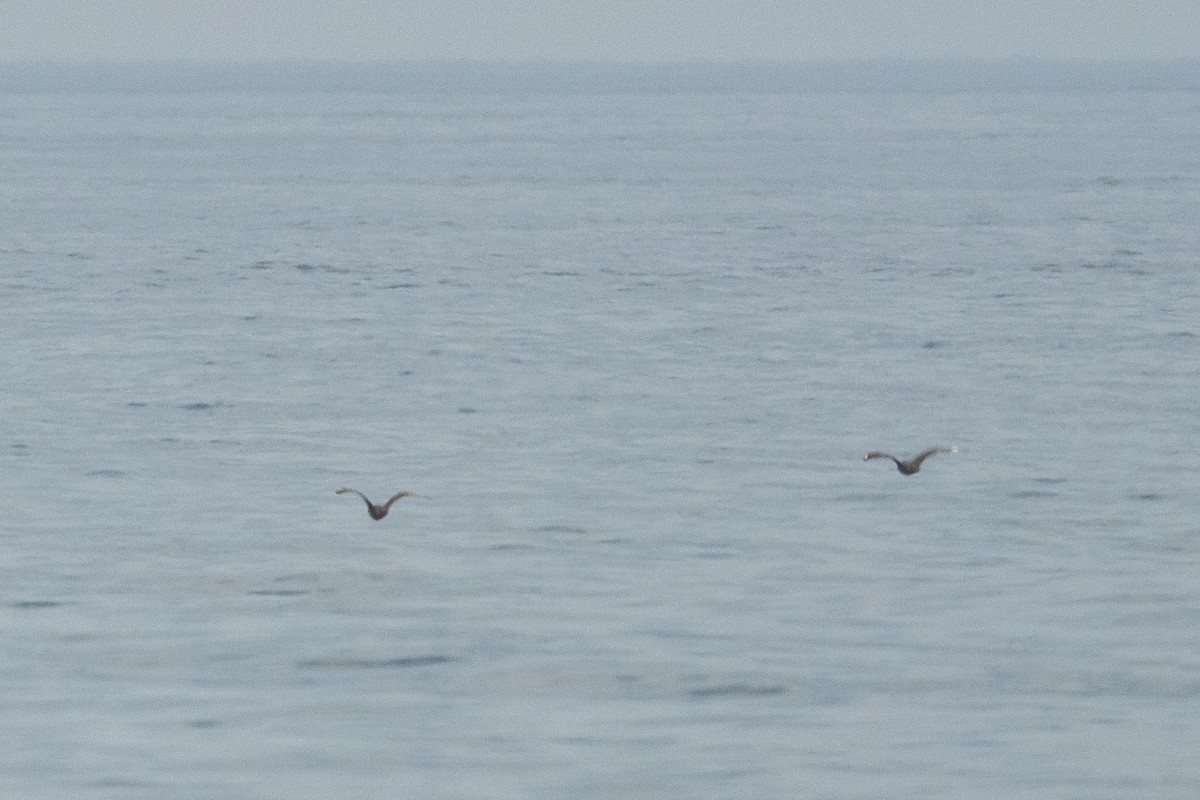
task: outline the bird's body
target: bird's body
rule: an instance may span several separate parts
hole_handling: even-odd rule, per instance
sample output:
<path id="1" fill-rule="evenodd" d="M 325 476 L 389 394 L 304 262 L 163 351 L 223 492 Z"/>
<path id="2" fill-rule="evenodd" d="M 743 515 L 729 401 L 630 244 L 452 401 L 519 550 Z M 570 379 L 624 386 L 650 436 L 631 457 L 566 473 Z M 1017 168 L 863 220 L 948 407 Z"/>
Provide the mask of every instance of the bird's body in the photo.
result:
<path id="1" fill-rule="evenodd" d="M 356 494 L 363 499 L 367 506 L 370 517 L 374 520 L 379 520 L 386 517 L 393 503 L 399 499 L 406 496 L 425 497 L 425 496 L 403 491 L 397 493 L 388 499 L 384 504 L 380 505 L 373 504 L 366 496 L 354 489 L 342 487 L 336 490 L 336 494 L 340 494 L 351 493 Z"/>
<path id="2" fill-rule="evenodd" d="M 909 460 L 901 460 L 889 454 L 877 451 L 868 452 L 864 457 L 864 461 L 880 458 L 886 458 L 892 460 L 896 465 L 899 472 L 904 475 L 909 476 L 918 472 L 924 460 L 935 454 L 957 452 L 955 447 L 935 447 L 926 450 Z"/>

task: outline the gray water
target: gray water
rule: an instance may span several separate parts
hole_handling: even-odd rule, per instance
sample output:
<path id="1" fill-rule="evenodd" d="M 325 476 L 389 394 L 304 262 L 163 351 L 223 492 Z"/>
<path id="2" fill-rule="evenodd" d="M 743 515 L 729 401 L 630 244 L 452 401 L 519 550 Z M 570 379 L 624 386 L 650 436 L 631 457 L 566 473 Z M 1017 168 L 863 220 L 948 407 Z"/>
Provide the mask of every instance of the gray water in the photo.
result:
<path id="1" fill-rule="evenodd" d="M 4 510 L 0 518 L 0 790 L 20 798 L 1193 798 L 1200 794 L 1200 551 L 1195 450 L 1200 439 L 1200 99 L 1190 94 L 400 96 L 302 93 L 285 95 L 0 95 L 0 384 Z M 910 478 L 861 454 L 877 447 L 906 455 L 930 445 L 956 445 Z M 375 523 L 344 484 L 380 501 L 399 488 L 416 492 Z"/>

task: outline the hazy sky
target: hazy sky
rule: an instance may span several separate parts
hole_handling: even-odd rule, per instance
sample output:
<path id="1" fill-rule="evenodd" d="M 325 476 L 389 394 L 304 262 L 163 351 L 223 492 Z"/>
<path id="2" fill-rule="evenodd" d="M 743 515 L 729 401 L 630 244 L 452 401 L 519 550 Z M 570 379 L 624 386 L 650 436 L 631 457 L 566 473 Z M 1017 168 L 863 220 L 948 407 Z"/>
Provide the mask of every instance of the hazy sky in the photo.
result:
<path id="1" fill-rule="evenodd" d="M 709 61 L 948 56 L 1118 59 L 1200 57 L 1200 0 L 691 0 L 193 0 L 0 0 L 0 60 L 133 60 L 188 59 L 234 61 L 288 58 L 358 60 L 453 58 L 521 60 Z"/>

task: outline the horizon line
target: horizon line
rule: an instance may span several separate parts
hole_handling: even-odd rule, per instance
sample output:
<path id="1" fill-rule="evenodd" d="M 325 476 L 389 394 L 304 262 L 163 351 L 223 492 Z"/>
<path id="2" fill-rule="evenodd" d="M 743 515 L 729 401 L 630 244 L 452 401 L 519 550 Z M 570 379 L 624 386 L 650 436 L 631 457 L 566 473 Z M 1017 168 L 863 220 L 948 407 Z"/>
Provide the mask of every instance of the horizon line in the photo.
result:
<path id="1" fill-rule="evenodd" d="M 482 94 L 725 93 L 810 93 L 849 92 L 870 93 L 1200 91 L 1200 58 L 1156 59 L 1058 59 L 1023 57 L 883 57 L 838 59 L 652 62 L 581 60 L 570 61 L 442 58 L 352 61 L 348 60 L 287 58 L 243 61 L 173 60 L 0 61 L 0 92 L 11 94 L 79 92 L 145 93 L 358 91 L 399 94 L 434 93 Z"/>
<path id="2" fill-rule="evenodd" d="M 418 56 L 367 58 L 284 56 L 233 58 L 161 57 L 139 58 L 134 57 L 48 58 L 0 58 L 0 67 L 10 65 L 34 65 L 78 66 L 98 64 L 119 65 L 180 64 L 221 66 L 292 63 L 354 65 L 409 64 L 505 64 L 539 66 L 604 65 L 645 67 L 666 66 L 728 66 L 830 64 L 846 64 L 879 62 L 942 63 L 952 62 L 983 63 L 1027 62 L 1049 64 L 1091 64 L 1162 65 L 1188 62 L 1200 64 L 1200 56 L 1130 57 L 1013 55 L 995 56 L 955 55 L 921 56 L 903 55 L 827 57 L 708 59 L 652 59 L 520 57 Z"/>

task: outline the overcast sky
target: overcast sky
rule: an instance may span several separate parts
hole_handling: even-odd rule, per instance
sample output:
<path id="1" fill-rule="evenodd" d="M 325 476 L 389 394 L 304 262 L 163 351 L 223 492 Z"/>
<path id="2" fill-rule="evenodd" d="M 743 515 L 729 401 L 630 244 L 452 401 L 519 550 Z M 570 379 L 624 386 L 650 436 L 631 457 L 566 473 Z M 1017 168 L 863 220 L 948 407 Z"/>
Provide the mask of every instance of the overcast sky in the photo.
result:
<path id="1" fill-rule="evenodd" d="M 301 59 L 361 61 L 448 58 L 519 60 L 589 60 L 649 62 L 830 59 L 892 57 L 1036 57 L 1056 59 L 1163 59 L 1200 57 L 1200 0 L 755 0 L 256 0 L 0 0 L 0 60 L 148 60 L 179 59 L 217 61 Z"/>

